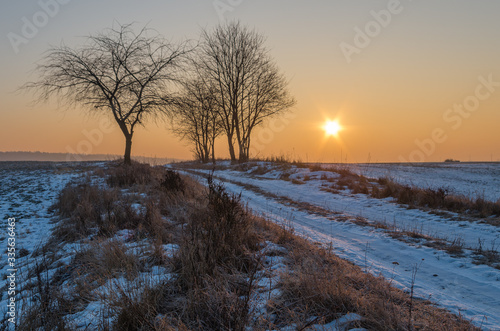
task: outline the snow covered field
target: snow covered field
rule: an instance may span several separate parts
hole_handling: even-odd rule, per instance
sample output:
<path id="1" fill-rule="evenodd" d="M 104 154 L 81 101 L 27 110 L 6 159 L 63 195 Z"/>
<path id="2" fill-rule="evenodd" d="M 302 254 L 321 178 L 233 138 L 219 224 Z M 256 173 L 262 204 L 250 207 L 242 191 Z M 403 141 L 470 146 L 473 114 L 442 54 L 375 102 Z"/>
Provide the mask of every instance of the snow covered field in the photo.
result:
<path id="1" fill-rule="evenodd" d="M 241 193 L 243 199 L 253 211 L 279 223 L 285 222 L 294 228 L 296 233 L 333 249 L 337 255 L 351 261 L 375 274 L 382 274 L 400 288 L 410 290 L 413 274 L 416 270 L 415 292 L 418 297 L 431 300 L 440 306 L 470 319 L 477 325 L 489 330 L 500 330 L 500 270 L 487 265 L 474 263 L 473 254 L 480 240 L 483 245 L 497 249 L 500 242 L 500 228 L 479 222 L 456 221 L 417 209 L 408 209 L 387 199 L 375 199 L 363 194 L 352 194 L 348 189 L 335 194 L 321 190 L 324 176 L 336 176 L 330 172 L 311 172 L 307 169 L 295 169 L 287 181 L 279 179 L 282 172 L 278 168 L 263 174 L 255 167 L 247 171 L 225 170 L 215 171 L 214 176 L 225 183 L 227 189 L 237 194 Z M 473 193 L 475 182 L 483 183 L 482 190 L 491 197 L 500 189 L 496 184 L 499 179 L 489 170 L 500 171 L 499 165 L 467 165 L 463 168 L 456 164 L 444 167 L 384 166 L 359 168 L 360 172 L 370 177 L 386 176 L 427 187 L 432 183 L 438 187 L 446 186 L 455 191 L 467 194 L 466 189 Z M 463 244 L 463 254 L 453 255 L 445 251 L 424 245 L 425 240 L 417 238 L 394 238 L 383 229 L 362 225 L 358 222 L 360 218 L 369 223 L 374 222 L 391 225 L 398 231 L 414 231 L 440 239 L 449 244 L 458 241 Z M 309 179 L 298 184 L 289 180 L 304 180 Z M 200 176 L 209 172 L 197 170 Z M 410 177 L 412 168 L 415 172 L 415 178 Z M 300 208 L 301 203 L 307 203 L 307 208 Z M 469 172 L 473 173 L 469 178 L 465 176 Z M 260 163 L 260 168 L 269 166 Z M 436 180 L 441 177 L 442 183 Z"/>
<path id="2" fill-rule="evenodd" d="M 355 172 L 364 176 L 378 178 L 383 177 L 387 177 L 401 183 L 424 188 L 445 188 L 449 189 L 451 193 L 463 195 L 470 197 L 483 197 L 488 200 L 496 202 L 500 199 L 500 163 L 436 163 L 414 164 L 395 164 L 348 164 L 342 165 Z M 327 164 L 322 164 L 326 168 L 331 167 Z"/>
<path id="3" fill-rule="evenodd" d="M 7 218 L 16 218 L 16 250 L 24 249 L 31 252 L 51 233 L 51 214 L 48 210 L 55 200 L 60 190 L 73 178 L 77 177 L 79 172 L 75 166 L 69 166 L 65 164 L 22 162 L 0 162 L 0 213 L 3 223 L 1 238 L 2 251 L 7 248 L 7 241 L 6 230 Z"/>
<path id="4" fill-rule="evenodd" d="M 147 239 L 133 240 L 134 230 L 120 230 L 107 241 L 91 242 L 79 241 L 72 243 L 62 242 L 57 244 L 57 250 L 45 260 L 46 255 L 36 253 L 46 243 L 55 227 L 57 218 L 50 210 L 60 191 L 68 182 L 79 183 L 89 179 L 94 184 L 106 186 L 102 178 L 87 172 L 81 177 L 83 172 L 102 165 L 98 163 L 88 164 L 91 168 L 74 165 L 43 163 L 0 163 L 0 175 L 2 204 L 1 209 L 5 233 L 9 218 L 15 218 L 16 258 L 14 263 L 17 270 L 15 280 L 16 296 L 9 296 L 5 281 L 2 285 L 2 305 L 0 309 L 2 320 L 0 328 L 10 330 L 16 329 L 15 325 L 9 322 L 9 309 L 7 305 L 11 297 L 15 297 L 16 311 L 15 321 L 28 318 L 25 310 L 36 306 L 36 302 L 43 301 L 36 289 L 37 276 L 49 283 L 65 280 L 57 286 L 57 293 L 67 299 L 74 298 L 82 300 L 74 282 L 71 282 L 69 271 L 76 263 L 76 254 L 90 254 L 95 257 L 107 244 L 123 245 L 126 251 L 131 252 L 143 261 L 149 260 L 152 245 Z M 170 271 L 161 266 L 151 266 L 146 269 L 145 265 L 136 278 L 129 279 L 120 273 L 109 279 L 102 285 L 93 289 L 85 297 L 81 306 L 74 312 L 67 313 L 63 317 L 70 329 L 86 330 L 93 329 L 101 329 L 103 325 L 110 325 L 114 323 L 116 316 L 109 308 L 110 303 L 125 291 L 129 298 L 139 298 L 146 288 L 150 288 L 175 277 Z M 256 291 L 249 303 L 255 312 L 255 323 L 263 316 L 268 316 L 266 301 L 279 293 L 276 287 L 279 281 L 280 273 L 286 269 L 282 256 L 278 256 L 284 248 L 270 242 L 265 242 L 258 254 L 262 257 L 263 269 L 256 274 Z M 362 319 L 359 315 L 349 314 L 330 322 L 325 327 L 334 330 L 344 330 L 344 326 L 353 321 Z M 162 245 L 166 257 L 171 257 L 180 247 L 175 244 Z M 6 259 L 2 258 L 5 263 L 2 267 L 2 277 L 4 281 L 10 272 Z M 40 273 L 33 273 L 33 269 L 38 269 L 39 263 L 47 267 Z M 7 249 L 7 236 L 2 236 L 2 243 Z M 293 330 L 292 325 L 283 330 Z M 47 313 L 37 310 L 38 315 Z M 133 194 L 124 189 L 124 194 Z M 323 329 L 322 325 L 317 325 L 319 330 Z M 139 210 L 142 206 L 135 203 Z"/>
<path id="5" fill-rule="evenodd" d="M 255 172 L 256 168 L 270 168 L 269 164 L 262 163 L 247 171 L 219 170 L 214 174 L 232 192 L 242 194 L 242 199 L 256 214 L 261 214 L 274 221 L 294 227 L 296 233 L 330 248 L 339 256 L 353 262 L 369 272 L 383 275 L 398 287 L 408 291 L 412 282 L 412 275 L 416 272 L 415 290 L 418 297 L 428 299 L 449 310 L 472 320 L 477 325 L 488 330 L 500 330 L 500 270 L 491 266 L 474 263 L 474 252 L 481 240 L 485 248 L 497 249 L 500 242 L 500 228 L 479 222 L 458 221 L 416 209 L 409 209 L 395 203 L 390 199 L 375 199 L 363 194 L 353 194 L 347 189 L 334 194 L 323 190 L 324 178 L 335 178 L 335 173 L 322 171 L 312 172 L 307 169 L 294 169 L 288 180 L 279 179 L 284 170 L 276 168 L 264 173 Z M 44 163 L 0 163 L 0 214 L 3 220 L 3 231 L 0 240 L 2 247 L 2 276 L 4 280 L 7 273 L 7 218 L 16 217 L 16 252 L 24 251 L 16 257 L 16 266 L 22 269 L 27 256 L 49 237 L 53 227 L 51 213 L 48 209 L 66 183 L 80 175 L 83 170 L 75 165 Z M 500 166 L 493 164 L 452 164 L 420 167 L 389 165 L 367 165 L 357 170 L 369 177 L 387 176 L 421 186 L 446 187 L 466 195 L 465 188 L 472 192 L 475 183 L 481 183 L 483 192 L 493 195 L 500 190 L 496 171 L 500 171 Z M 425 238 L 395 238 L 384 229 L 362 224 L 387 224 L 397 231 L 416 231 L 424 235 L 438 238 L 447 244 L 459 240 L 464 248 L 463 255 L 451 255 L 445 251 L 425 245 Z M 2 292 L 2 302 L 7 302 L 7 292 L 4 285 Z M 195 170 L 200 178 L 210 171 Z M 4 314 L 7 305 L 1 305 L 0 314 Z M 302 184 L 293 183 L 294 178 Z M 447 183 L 440 186 L 439 180 Z M 415 177 L 410 173 L 415 169 Z M 426 174 L 426 168 L 432 170 Z"/>
<path id="6" fill-rule="evenodd" d="M 13 267 L 17 269 L 15 282 L 16 299 L 19 299 L 20 284 L 22 276 L 26 274 L 26 263 L 29 256 L 35 250 L 50 236 L 53 227 L 52 214 L 48 209 L 55 201 L 60 190 L 71 180 L 80 175 L 84 168 L 79 164 L 31 162 L 0 162 L 0 216 L 2 220 L 2 230 L 0 236 L 0 241 L 2 257 L 2 263 L 0 270 L 2 277 L 2 305 L 0 309 L 0 313 L 3 318 L 7 308 L 8 292 L 5 280 L 7 275 L 11 274 L 8 262 L 13 262 Z M 8 227 L 8 218 L 15 218 L 15 261 L 8 259 L 7 251 L 9 234 Z"/>

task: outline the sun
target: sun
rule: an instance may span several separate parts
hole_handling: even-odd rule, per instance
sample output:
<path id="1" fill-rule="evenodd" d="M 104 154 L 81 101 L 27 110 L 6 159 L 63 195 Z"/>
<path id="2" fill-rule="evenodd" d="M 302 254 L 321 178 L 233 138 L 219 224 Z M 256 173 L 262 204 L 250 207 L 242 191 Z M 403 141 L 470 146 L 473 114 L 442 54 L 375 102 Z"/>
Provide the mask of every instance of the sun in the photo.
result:
<path id="1" fill-rule="evenodd" d="M 342 130 L 342 126 L 338 123 L 339 122 L 335 120 L 333 121 L 327 121 L 323 127 L 324 130 L 327 135 L 330 135 L 337 136 L 340 131 Z"/>

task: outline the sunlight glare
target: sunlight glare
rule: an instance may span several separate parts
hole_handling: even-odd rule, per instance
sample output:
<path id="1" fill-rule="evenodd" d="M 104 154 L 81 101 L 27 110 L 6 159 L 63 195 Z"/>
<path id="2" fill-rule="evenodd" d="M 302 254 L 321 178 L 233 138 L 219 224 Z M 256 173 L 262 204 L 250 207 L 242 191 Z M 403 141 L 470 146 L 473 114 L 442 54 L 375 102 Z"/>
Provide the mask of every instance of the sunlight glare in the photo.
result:
<path id="1" fill-rule="evenodd" d="M 337 136 L 338 134 L 342 129 L 341 125 L 337 121 L 333 120 L 335 121 L 327 121 L 324 126 L 323 128 L 328 136 L 329 135 Z"/>

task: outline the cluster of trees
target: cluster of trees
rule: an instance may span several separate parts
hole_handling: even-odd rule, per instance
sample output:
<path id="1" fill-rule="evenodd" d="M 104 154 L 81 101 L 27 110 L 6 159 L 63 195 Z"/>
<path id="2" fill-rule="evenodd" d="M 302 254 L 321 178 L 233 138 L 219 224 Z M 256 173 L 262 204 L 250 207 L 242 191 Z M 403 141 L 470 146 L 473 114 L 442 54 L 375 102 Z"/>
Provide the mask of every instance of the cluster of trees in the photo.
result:
<path id="1" fill-rule="evenodd" d="M 123 25 L 88 38 L 87 44 L 75 49 L 63 45 L 49 50 L 42 64 L 38 66 L 39 80 L 26 84 L 25 88 L 35 90 L 39 100 L 46 100 L 55 95 L 68 103 L 82 105 L 90 110 L 113 116 L 125 138 L 124 163 L 131 163 L 132 138 L 137 125 L 144 125 L 147 120 L 165 116 L 173 120 L 175 133 L 192 143 L 196 158 L 204 162 L 215 161 L 214 145 L 216 137 L 226 135 L 231 161 L 248 161 L 252 132 L 265 118 L 288 111 L 296 103 L 287 90 L 288 83 L 269 54 L 264 44 L 265 38 L 260 34 L 243 26 L 238 22 L 231 22 L 203 32 L 196 47 L 187 42 L 175 44 L 167 41 L 158 34 L 151 36 L 151 31 L 145 28 L 136 33 L 131 25 Z"/>

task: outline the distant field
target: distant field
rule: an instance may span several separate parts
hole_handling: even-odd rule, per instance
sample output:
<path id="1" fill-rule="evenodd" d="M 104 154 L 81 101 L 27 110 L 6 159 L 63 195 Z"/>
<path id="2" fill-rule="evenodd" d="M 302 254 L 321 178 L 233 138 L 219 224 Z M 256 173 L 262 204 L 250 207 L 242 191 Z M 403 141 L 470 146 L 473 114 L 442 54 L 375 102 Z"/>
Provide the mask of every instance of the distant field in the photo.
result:
<path id="1" fill-rule="evenodd" d="M 423 164 L 347 164 L 346 167 L 359 174 L 369 177 L 387 177 L 401 183 L 424 188 L 446 188 L 452 193 L 475 198 L 482 197 L 491 201 L 496 201 L 500 199 L 500 163 L 427 163 Z M 324 166 L 329 167 L 326 163 Z"/>
<path id="2" fill-rule="evenodd" d="M 0 152 L 0 162 L 21 162 L 25 161 L 44 162 L 83 162 L 106 161 L 111 161 L 123 158 L 123 155 L 103 154 L 82 154 L 60 153 L 30 152 Z M 161 158 L 153 156 L 133 156 L 132 159 L 139 162 L 153 164 L 155 165 L 182 161 L 174 158 Z"/>

